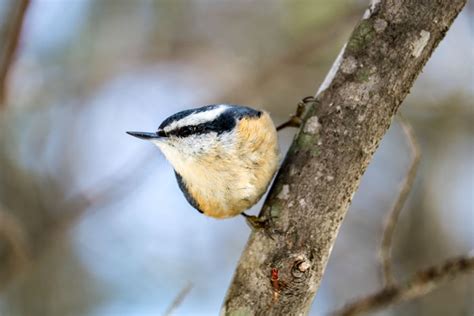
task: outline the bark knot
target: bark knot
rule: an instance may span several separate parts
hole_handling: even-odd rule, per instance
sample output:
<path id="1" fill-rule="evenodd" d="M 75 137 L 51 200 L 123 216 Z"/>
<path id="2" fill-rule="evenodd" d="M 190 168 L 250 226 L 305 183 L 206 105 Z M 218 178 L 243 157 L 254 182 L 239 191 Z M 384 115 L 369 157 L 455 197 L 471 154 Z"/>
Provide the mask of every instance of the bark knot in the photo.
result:
<path id="1" fill-rule="evenodd" d="M 303 255 L 299 255 L 295 260 L 291 271 L 293 277 L 297 279 L 301 279 L 302 278 L 308 273 L 311 266 L 311 264 L 307 257 Z"/>

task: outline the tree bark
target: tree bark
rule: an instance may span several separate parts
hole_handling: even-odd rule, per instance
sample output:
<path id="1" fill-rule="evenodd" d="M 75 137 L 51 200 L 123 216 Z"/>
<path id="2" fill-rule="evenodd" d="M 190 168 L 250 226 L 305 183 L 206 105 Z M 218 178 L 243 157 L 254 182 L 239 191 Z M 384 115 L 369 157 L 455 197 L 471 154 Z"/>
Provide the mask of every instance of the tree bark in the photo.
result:
<path id="1" fill-rule="evenodd" d="M 407 0 L 387 0 L 373 2 L 351 35 L 319 90 L 316 97 L 318 102 L 307 110 L 303 125 L 295 138 L 271 189 L 260 215 L 270 220 L 269 228 L 252 233 L 240 260 L 223 306 L 222 315 L 296 315 L 308 313 L 324 272 L 325 267 L 340 226 L 363 174 L 382 138 L 389 127 L 392 119 L 425 64 L 465 4 L 466 0 L 441 1 Z"/>

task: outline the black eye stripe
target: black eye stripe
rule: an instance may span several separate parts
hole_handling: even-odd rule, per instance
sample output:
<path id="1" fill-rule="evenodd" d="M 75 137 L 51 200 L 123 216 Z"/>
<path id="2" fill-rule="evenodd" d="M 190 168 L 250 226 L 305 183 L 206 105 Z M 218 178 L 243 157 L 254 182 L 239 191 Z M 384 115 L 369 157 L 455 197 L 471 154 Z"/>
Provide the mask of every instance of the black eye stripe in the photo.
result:
<path id="1" fill-rule="evenodd" d="M 162 137 L 166 137 L 169 135 L 163 130 L 158 130 L 157 133 L 158 136 Z"/>
<path id="2" fill-rule="evenodd" d="M 199 125 L 195 125 L 197 126 L 185 126 L 180 128 L 176 130 L 171 132 L 171 134 L 172 134 L 179 137 L 186 137 L 193 134 L 199 134 L 203 133 L 203 126 Z"/>
<path id="3" fill-rule="evenodd" d="M 196 125 L 184 126 L 168 132 L 168 134 L 178 137 L 187 137 L 191 135 L 198 135 L 215 132 L 219 135 L 223 133 L 231 131 L 235 127 L 236 123 L 235 119 L 232 115 L 223 113 L 213 121 L 208 122 Z"/>
<path id="4" fill-rule="evenodd" d="M 215 121 L 192 126 L 185 126 L 171 131 L 167 134 L 179 137 L 187 137 L 191 135 L 197 135 L 215 132 L 218 134 L 229 131 L 235 126 L 235 121 L 233 124 L 230 122 L 219 122 L 215 120 Z"/>
<path id="5" fill-rule="evenodd" d="M 236 121 L 245 117 L 254 118 L 260 118 L 263 112 L 246 107 L 232 105 L 228 105 L 229 108 L 222 113 L 216 118 L 214 120 L 196 125 L 183 126 L 167 132 L 164 134 L 167 136 L 169 135 L 179 137 L 187 137 L 191 135 L 197 135 L 214 132 L 219 135 L 223 133 L 232 131 L 236 125 Z M 199 111 L 202 109 L 202 108 L 197 110 Z M 204 108 L 209 108 L 210 106 Z"/>

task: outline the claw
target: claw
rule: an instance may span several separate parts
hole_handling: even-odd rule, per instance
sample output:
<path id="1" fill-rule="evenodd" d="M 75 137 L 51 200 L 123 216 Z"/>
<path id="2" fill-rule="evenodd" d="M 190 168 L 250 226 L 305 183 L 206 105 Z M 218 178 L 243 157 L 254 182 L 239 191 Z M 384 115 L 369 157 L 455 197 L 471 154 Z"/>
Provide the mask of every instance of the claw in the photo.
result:
<path id="1" fill-rule="evenodd" d="M 256 231 L 267 228 L 269 221 L 266 219 L 261 218 L 257 216 L 250 215 L 244 214 L 246 213 L 241 213 L 245 218 L 247 223 L 252 230 L 255 231 Z"/>
<path id="2" fill-rule="evenodd" d="M 306 109 L 307 104 L 316 102 L 316 101 L 315 97 L 311 96 L 309 96 L 302 99 L 302 100 L 298 102 L 296 112 L 290 118 L 290 119 L 277 127 L 277 131 L 281 130 L 287 127 L 300 127 L 302 123 L 302 117 Z"/>

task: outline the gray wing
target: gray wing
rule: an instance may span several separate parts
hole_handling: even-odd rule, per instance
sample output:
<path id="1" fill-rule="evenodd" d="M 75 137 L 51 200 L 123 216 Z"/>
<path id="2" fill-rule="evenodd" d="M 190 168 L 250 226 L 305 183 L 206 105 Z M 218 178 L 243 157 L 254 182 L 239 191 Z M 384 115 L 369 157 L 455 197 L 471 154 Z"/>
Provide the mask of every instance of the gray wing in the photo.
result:
<path id="1" fill-rule="evenodd" d="M 198 211 L 201 213 L 203 213 L 199 208 L 198 204 L 197 203 L 193 197 L 190 194 L 182 177 L 182 176 L 175 171 L 176 178 L 180 189 L 183 193 L 186 199 L 189 203 L 192 206 Z"/>

